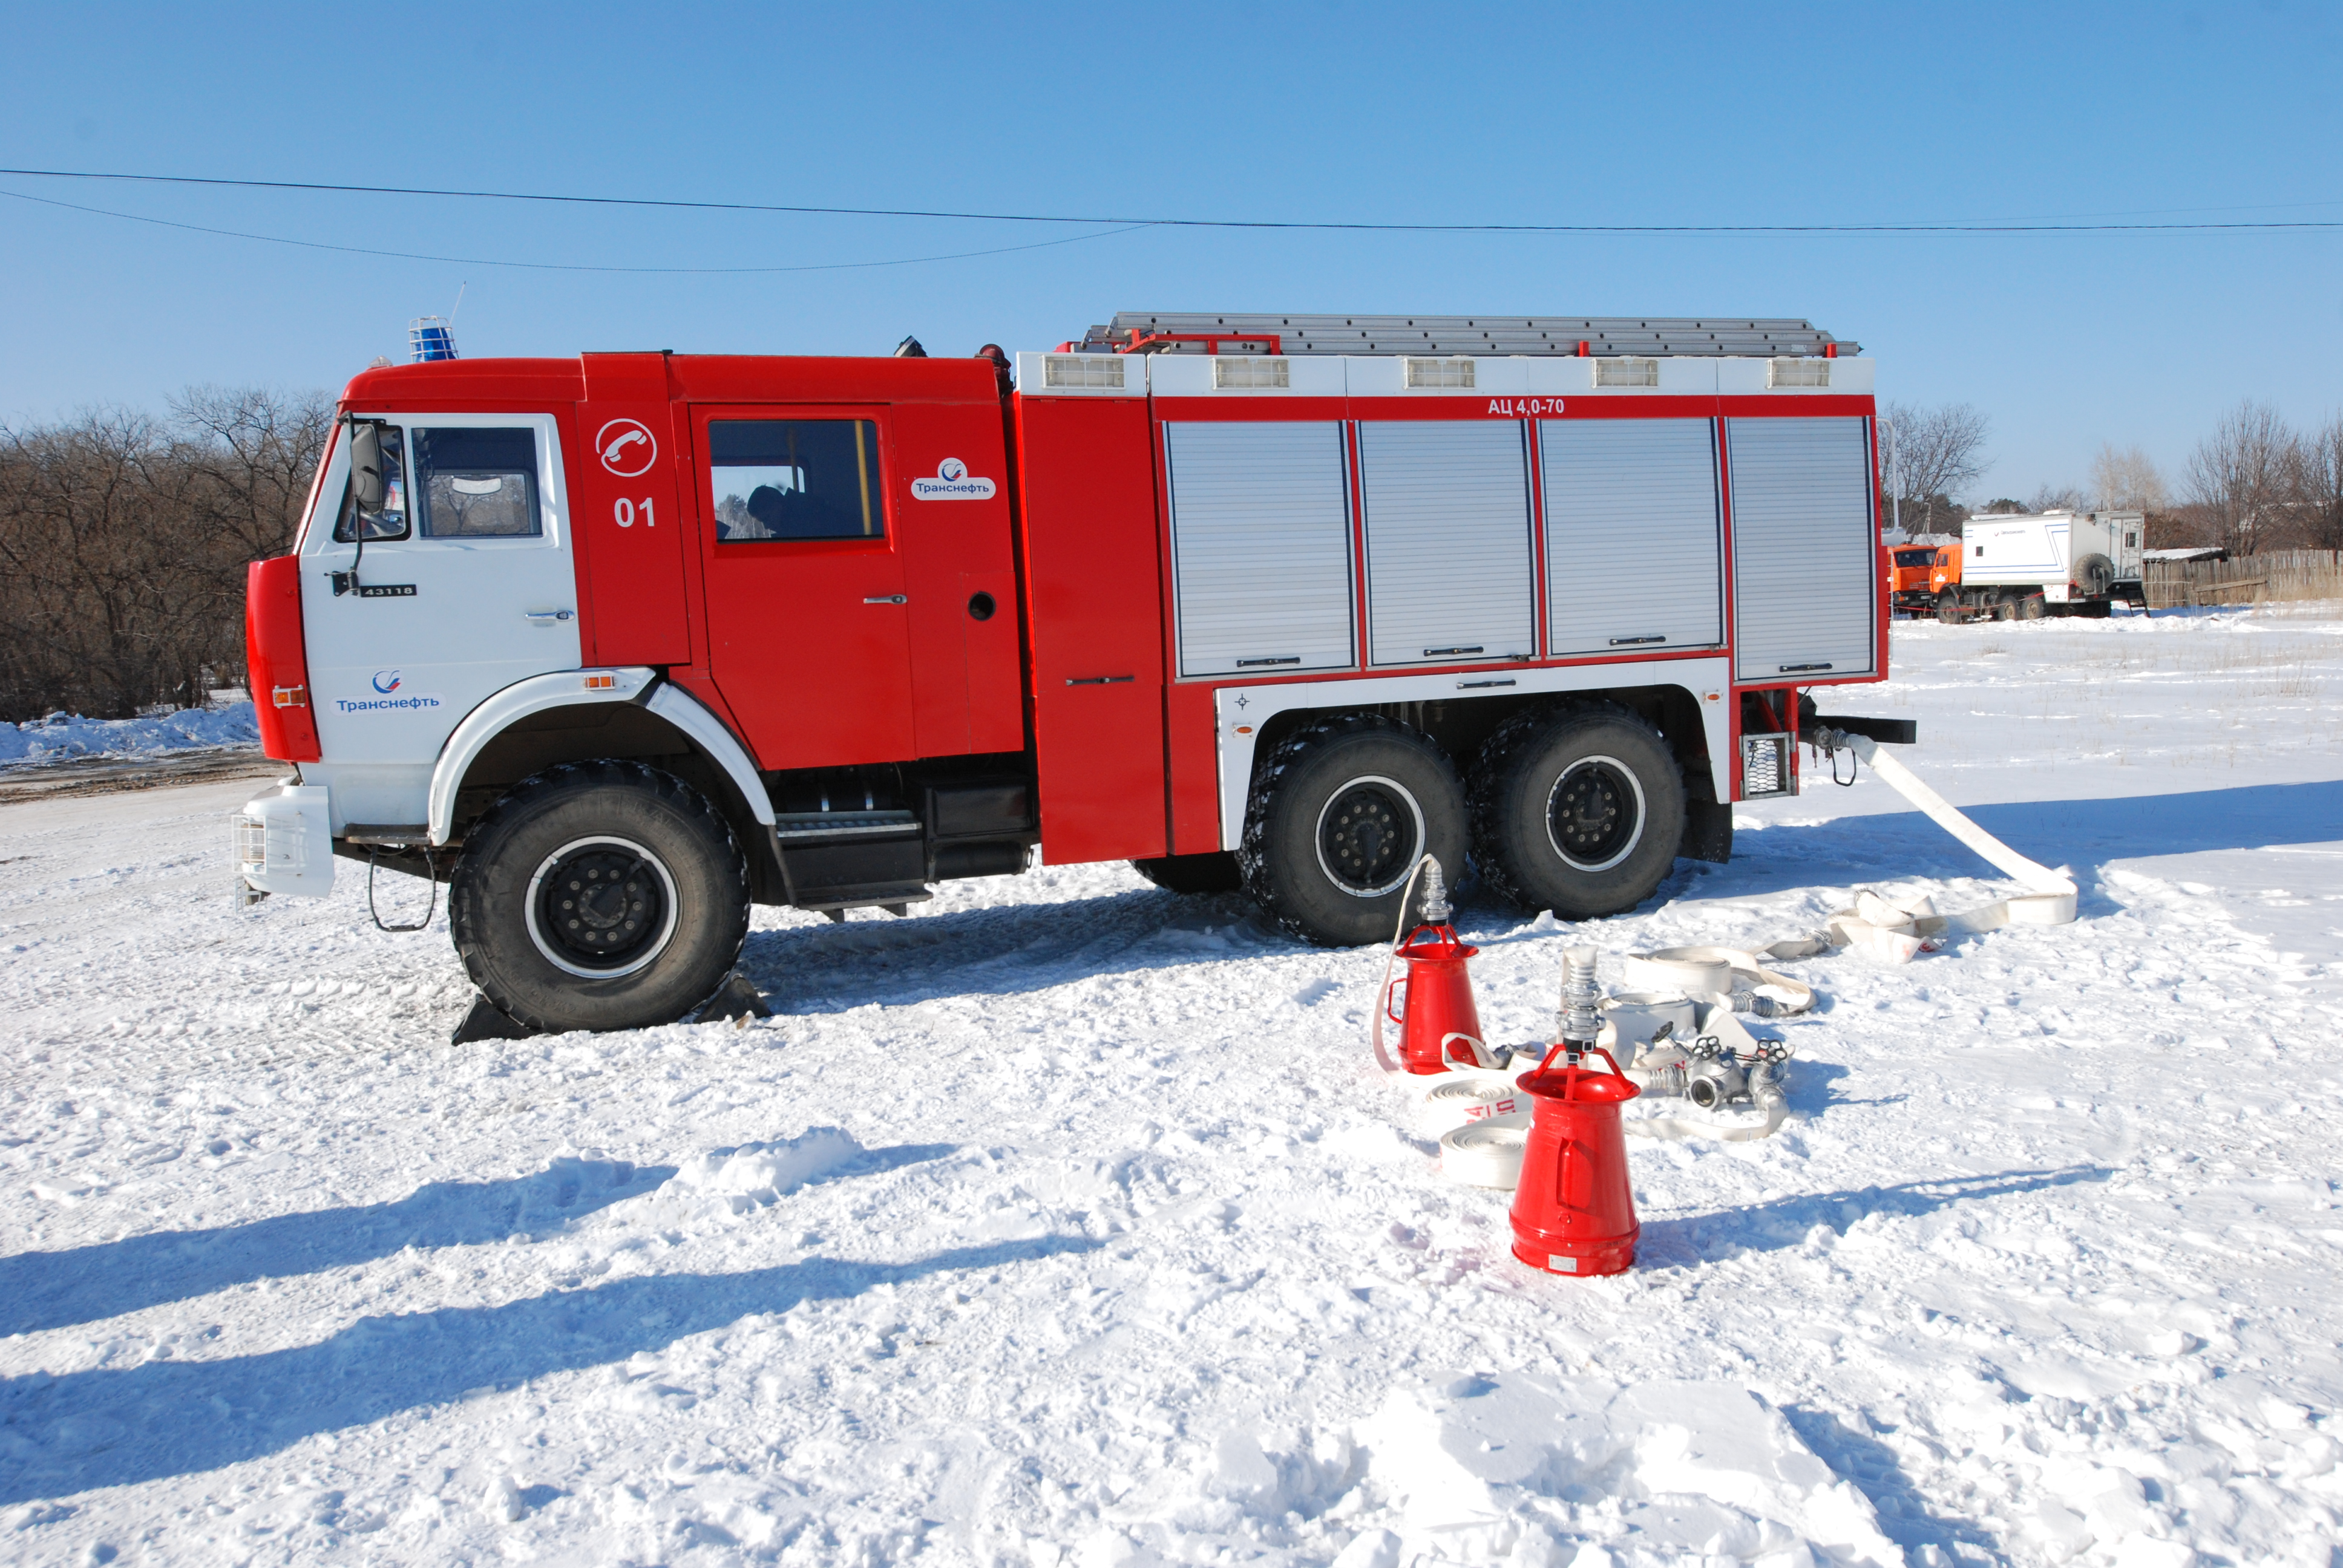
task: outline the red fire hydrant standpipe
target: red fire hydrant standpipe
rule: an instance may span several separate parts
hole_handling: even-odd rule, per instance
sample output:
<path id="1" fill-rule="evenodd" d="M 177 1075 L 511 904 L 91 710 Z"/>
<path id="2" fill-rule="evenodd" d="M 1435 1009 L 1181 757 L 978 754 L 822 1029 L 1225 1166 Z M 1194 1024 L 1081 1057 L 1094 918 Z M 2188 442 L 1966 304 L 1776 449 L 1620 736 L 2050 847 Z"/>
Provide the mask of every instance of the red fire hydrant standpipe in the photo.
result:
<path id="1" fill-rule="evenodd" d="M 1556 1044 L 1535 1070 L 1518 1078 L 1517 1087 L 1534 1099 L 1534 1110 L 1511 1212 L 1514 1256 L 1541 1271 L 1580 1275 L 1620 1273 L 1632 1266 L 1640 1229 L 1634 1209 L 1620 1106 L 1641 1093 L 1607 1050 L 1566 1040 Z M 1610 1070 L 1604 1073 L 1579 1064 L 1587 1056 L 1599 1056 Z M 1559 1070 L 1551 1063 L 1567 1050 L 1572 1060 Z"/>
<path id="2" fill-rule="evenodd" d="M 1449 921 L 1451 913 L 1439 861 L 1427 854 L 1420 861 L 1402 896 L 1402 924 L 1418 876 L 1424 880 L 1424 920 L 1403 943 L 1395 941 L 1380 992 L 1371 1039 L 1378 1061 L 1385 1070 L 1434 1075 L 1459 1067 L 1495 1068 L 1504 1064 L 1484 1046 L 1465 963 L 1480 950 L 1462 940 Z M 1383 1047 L 1385 1022 L 1402 1026 L 1399 1059 L 1394 1062 Z M 1391 970 L 1399 960 L 1406 960 L 1405 972 L 1394 982 Z"/>
<path id="3" fill-rule="evenodd" d="M 1400 981 L 1387 987 L 1383 1001 L 1386 1018 L 1402 1025 L 1399 1060 L 1407 1073 L 1441 1074 L 1453 1067 L 1483 1065 L 1481 1030 L 1465 963 L 1480 950 L 1461 940 L 1451 925 L 1421 926 L 1396 951 L 1407 967 Z"/>

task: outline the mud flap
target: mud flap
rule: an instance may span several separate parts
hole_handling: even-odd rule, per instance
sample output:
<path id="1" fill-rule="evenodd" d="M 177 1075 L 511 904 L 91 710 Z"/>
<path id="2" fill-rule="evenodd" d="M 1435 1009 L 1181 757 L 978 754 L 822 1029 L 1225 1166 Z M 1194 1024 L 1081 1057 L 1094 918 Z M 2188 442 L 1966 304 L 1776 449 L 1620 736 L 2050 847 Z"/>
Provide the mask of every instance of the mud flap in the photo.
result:
<path id="1" fill-rule="evenodd" d="M 1727 863 L 1731 858 L 1733 836 L 1733 817 L 1731 805 L 1688 798 L 1685 802 L 1685 822 L 1678 857 L 1716 863 Z"/>

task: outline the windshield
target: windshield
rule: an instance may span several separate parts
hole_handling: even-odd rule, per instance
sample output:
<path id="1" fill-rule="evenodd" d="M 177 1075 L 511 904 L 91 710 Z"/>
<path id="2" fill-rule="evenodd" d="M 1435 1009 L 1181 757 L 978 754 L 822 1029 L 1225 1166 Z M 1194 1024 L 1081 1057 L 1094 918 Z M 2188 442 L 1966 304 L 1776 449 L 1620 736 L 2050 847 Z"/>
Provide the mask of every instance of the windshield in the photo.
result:
<path id="1" fill-rule="evenodd" d="M 1895 551 L 1893 558 L 1896 566 L 1907 568 L 1929 566 L 1934 561 L 1935 553 L 1933 549 Z"/>

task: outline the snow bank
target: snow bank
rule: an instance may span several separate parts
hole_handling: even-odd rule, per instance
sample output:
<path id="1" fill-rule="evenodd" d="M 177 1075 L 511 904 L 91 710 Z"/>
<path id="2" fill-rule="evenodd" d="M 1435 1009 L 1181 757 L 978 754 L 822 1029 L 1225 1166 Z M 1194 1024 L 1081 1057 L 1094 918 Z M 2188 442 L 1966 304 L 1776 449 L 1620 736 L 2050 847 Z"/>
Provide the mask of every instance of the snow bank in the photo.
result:
<path id="1" fill-rule="evenodd" d="M 0 722 L 0 767 L 36 764 L 79 757 L 107 756 L 137 757 L 177 750 L 257 746 L 259 740 L 253 702 L 246 701 L 216 709 L 185 709 L 166 715 L 116 720 L 92 719 L 59 713 L 18 725 Z"/>

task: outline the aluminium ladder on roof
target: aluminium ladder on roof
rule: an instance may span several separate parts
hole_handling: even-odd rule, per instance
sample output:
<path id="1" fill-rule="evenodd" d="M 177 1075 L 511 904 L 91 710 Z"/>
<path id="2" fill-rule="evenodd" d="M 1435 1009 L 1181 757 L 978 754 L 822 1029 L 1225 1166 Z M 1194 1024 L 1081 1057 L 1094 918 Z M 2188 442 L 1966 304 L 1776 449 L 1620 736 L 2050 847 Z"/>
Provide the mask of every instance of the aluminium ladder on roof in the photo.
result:
<path id="1" fill-rule="evenodd" d="M 1076 348 L 1088 354 L 1127 351 L 1135 339 L 1156 334 L 1209 337 L 1239 343 L 1275 338 L 1285 355 L 1393 354 L 1443 356 L 1576 356 L 1583 342 L 1589 357 L 1674 356 L 1775 357 L 1858 353 L 1860 345 L 1842 342 L 1802 319 L 1729 317 L 1669 318 L 1159 313 L 1121 312 L 1108 325 L 1091 327 Z M 1149 345 L 1148 352 L 1204 352 L 1208 345 L 1198 340 Z"/>

